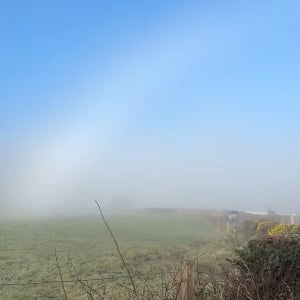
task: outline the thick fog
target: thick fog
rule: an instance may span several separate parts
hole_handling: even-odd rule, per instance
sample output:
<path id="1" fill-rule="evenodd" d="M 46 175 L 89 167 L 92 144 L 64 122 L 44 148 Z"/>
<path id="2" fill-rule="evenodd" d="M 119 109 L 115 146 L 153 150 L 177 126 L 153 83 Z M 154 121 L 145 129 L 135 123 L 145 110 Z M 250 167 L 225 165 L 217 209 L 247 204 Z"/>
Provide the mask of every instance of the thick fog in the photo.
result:
<path id="1" fill-rule="evenodd" d="M 94 17 L 78 38 L 71 38 L 74 29 L 65 26 L 62 15 L 56 16 L 57 25 L 46 27 L 44 19 L 36 16 L 47 12 L 39 8 L 28 16 L 32 23 L 5 36 L 7 42 L 17 49 L 5 64 L 7 69 L 14 68 L 14 72 L 1 74 L 7 86 L 1 93 L 0 210 L 2 216 L 89 213 L 96 211 L 94 200 L 99 200 L 107 210 L 120 206 L 126 208 L 159 207 L 186 207 L 232 209 L 264 211 L 269 207 L 278 212 L 300 212 L 300 156 L 299 51 L 299 39 L 293 32 L 294 25 L 300 22 L 296 10 L 283 4 L 262 7 L 259 11 L 251 7 L 198 7 L 195 3 L 182 9 L 175 2 L 172 10 L 149 20 L 133 19 L 135 29 L 117 24 L 117 29 L 106 36 L 102 29 L 109 24 Z M 78 31 L 89 18 L 92 8 L 84 8 L 86 14 L 68 17 Z M 128 23 L 132 16 L 121 16 L 121 20 Z M 49 10 L 50 18 L 56 12 Z M 288 40 L 287 31 L 293 36 Z M 43 26 L 41 32 L 36 26 Z"/>

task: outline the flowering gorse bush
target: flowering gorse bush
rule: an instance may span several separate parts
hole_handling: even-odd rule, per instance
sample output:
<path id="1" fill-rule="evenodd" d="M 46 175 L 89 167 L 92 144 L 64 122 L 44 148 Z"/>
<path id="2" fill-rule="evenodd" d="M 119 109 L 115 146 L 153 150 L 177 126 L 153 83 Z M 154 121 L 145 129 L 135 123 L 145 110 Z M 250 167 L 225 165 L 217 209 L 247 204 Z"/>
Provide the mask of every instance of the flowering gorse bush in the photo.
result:
<path id="1" fill-rule="evenodd" d="M 287 224 L 276 224 L 276 225 L 272 227 L 269 231 L 269 235 L 284 234 L 300 234 L 300 225 L 296 224 L 291 224 L 293 225 Z"/>

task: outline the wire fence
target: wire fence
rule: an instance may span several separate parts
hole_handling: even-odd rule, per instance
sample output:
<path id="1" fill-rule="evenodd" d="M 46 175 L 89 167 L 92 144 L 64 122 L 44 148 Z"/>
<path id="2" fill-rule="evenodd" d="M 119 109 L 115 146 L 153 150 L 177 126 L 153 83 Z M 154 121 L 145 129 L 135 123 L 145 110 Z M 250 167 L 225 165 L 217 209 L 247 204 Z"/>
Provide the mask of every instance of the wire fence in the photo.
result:
<path id="1" fill-rule="evenodd" d="M 9 286 L 16 286 L 37 285 L 58 284 L 65 283 L 63 284 L 73 283 L 77 283 L 79 279 L 74 279 L 70 280 L 43 280 L 39 281 L 19 282 L 8 282 L 0 283 L 0 287 Z M 125 278 L 129 278 L 129 276 L 127 275 L 118 275 L 114 276 L 97 278 L 80 278 L 81 281 L 91 282 L 94 281 L 112 281 Z M 174 274 L 174 272 L 157 272 L 153 273 L 137 274 L 133 274 L 130 276 L 137 278 L 142 277 L 153 276 L 168 275 Z"/>
<path id="2" fill-rule="evenodd" d="M 195 269 L 195 263 L 192 261 L 184 261 L 179 270 L 167 271 L 151 272 L 140 274 L 117 274 L 113 276 L 104 276 L 97 278 L 83 278 L 76 272 L 76 278 L 64 280 L 62 276 L 55 280 L 46 280 L 22 282 L 0 282 L 0 289 L 5 287 L 28 286 L 50 285 L 54 284 L 59 286 L 60 284 L 65 296 L 64 299 L 71 299 L 66 291 L 71 292 L 71 290 L 65 288 L 65 285 L 79 284 L 86 294 L 90 295 L 90 299 L 97 299 L 92 294 L 98 295 L 101 299 L 105 299 L 106 292 L 100 288 L 100 292 L 91 282 L 100 282 L 104 286 L 109 283 L 107 281 L 116 285 L 120 289 L 116 292 L 121 292 L 120 287 L 127 291 L 127 299 L 145 299 L 139 297 L 142 296 L 151 295 L 150 299 L 184 299 L 193 300 L 197 299 L 194 297 L 197 287 L 195 274 L 205 273 Z M 136 289 L 127 284 L 133 279 L 140 278 L 140 281 L 134 280 Z M 160 282 L 158 281 L 151 285 L 149 280 L 155 280 L 155 276 L 160 276 Z M 128 283 L 118 282 L 119 279 L 125 279 L 129 280 Z M 162 296 L 160 297 L 154 297 L 155 293 Z M 55 291 L 48 290 L 48 294 Z M 56 299 L 48 295 L 47 298 Z M 183 297 L 178 298 L 179 294 Z"/>

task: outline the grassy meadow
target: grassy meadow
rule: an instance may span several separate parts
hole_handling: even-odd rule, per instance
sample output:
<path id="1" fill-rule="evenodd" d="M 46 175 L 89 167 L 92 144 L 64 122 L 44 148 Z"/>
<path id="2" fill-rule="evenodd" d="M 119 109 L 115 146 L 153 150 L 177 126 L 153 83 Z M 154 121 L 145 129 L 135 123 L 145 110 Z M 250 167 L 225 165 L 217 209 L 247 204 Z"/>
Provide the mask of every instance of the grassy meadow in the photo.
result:
<path id="1" fill-rule="evenodd" d="M 23 283 L 59 280 L 59 275 L 54 253 L 56 248 L 58 260 L 64 280 L 76 279 L 75 274 L 81 278 L 89 279 L 118 276 L 126 274 L 109 233 L 99 216 L 88 216 L 86 217 L 58 218 L 39 220 L 6 221 L 0 223 L 0 283 Z M 176 269 L 184 258 L 198 259 L 200 263 L 211 263 L 216 261 L 216 256 L 221 258 L 224 253 L 222 235 L 205 219 L 198 216 L 150 215 L 110 215 L 106 217 L 118 241 L 121 250 L 133 275 L 157 272 L 170 272 Z M 63 299 L 61 285 L 57 284 L 51 284 L 16 286 L 0 286 L 0 299 L 54 299 Z M 88 299 L 77 283 L 67 283 L 66 289 L 70 299 Z M 102 288 L 110 286 L 112 281 L 92 283 L 97 288 L 102 284 Z M 124 283 L 128 279 L 122 279 Z"/>

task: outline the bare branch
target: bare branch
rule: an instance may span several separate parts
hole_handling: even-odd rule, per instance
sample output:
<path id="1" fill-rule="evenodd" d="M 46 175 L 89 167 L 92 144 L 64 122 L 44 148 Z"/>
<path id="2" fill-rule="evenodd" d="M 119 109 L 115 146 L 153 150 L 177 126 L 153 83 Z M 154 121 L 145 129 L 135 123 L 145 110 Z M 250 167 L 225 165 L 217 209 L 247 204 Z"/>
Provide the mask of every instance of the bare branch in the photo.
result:
<path id="1" fill-rule="evenodd" d="M 63 279 L 61 269 L 59 264 L 57 255 L 56 248 L 54 249 L 55 255 L 56 265 L 59 273 L 60 279 L 60 280 L 64 294 L 64 296 L 65 300 L 68 300 L 67 294 L 65 288 Z"/>
<path id="2" fill-rule="evenodd" d="M 119 245 L 112 231 L 105 218 L 100 205 L 96 199 L 95 202 L 97 204 L 99 212 L 103 221 L 111 236 L 114 242 L 118 253 L 121 259 L 123 265 L 126 270 L 127 273 L 129 278 L 135 295 L 137 299 L 139 299 L 137 290 L 135 284 L 128 267 L 122 254 L 120 250 Z"/>

